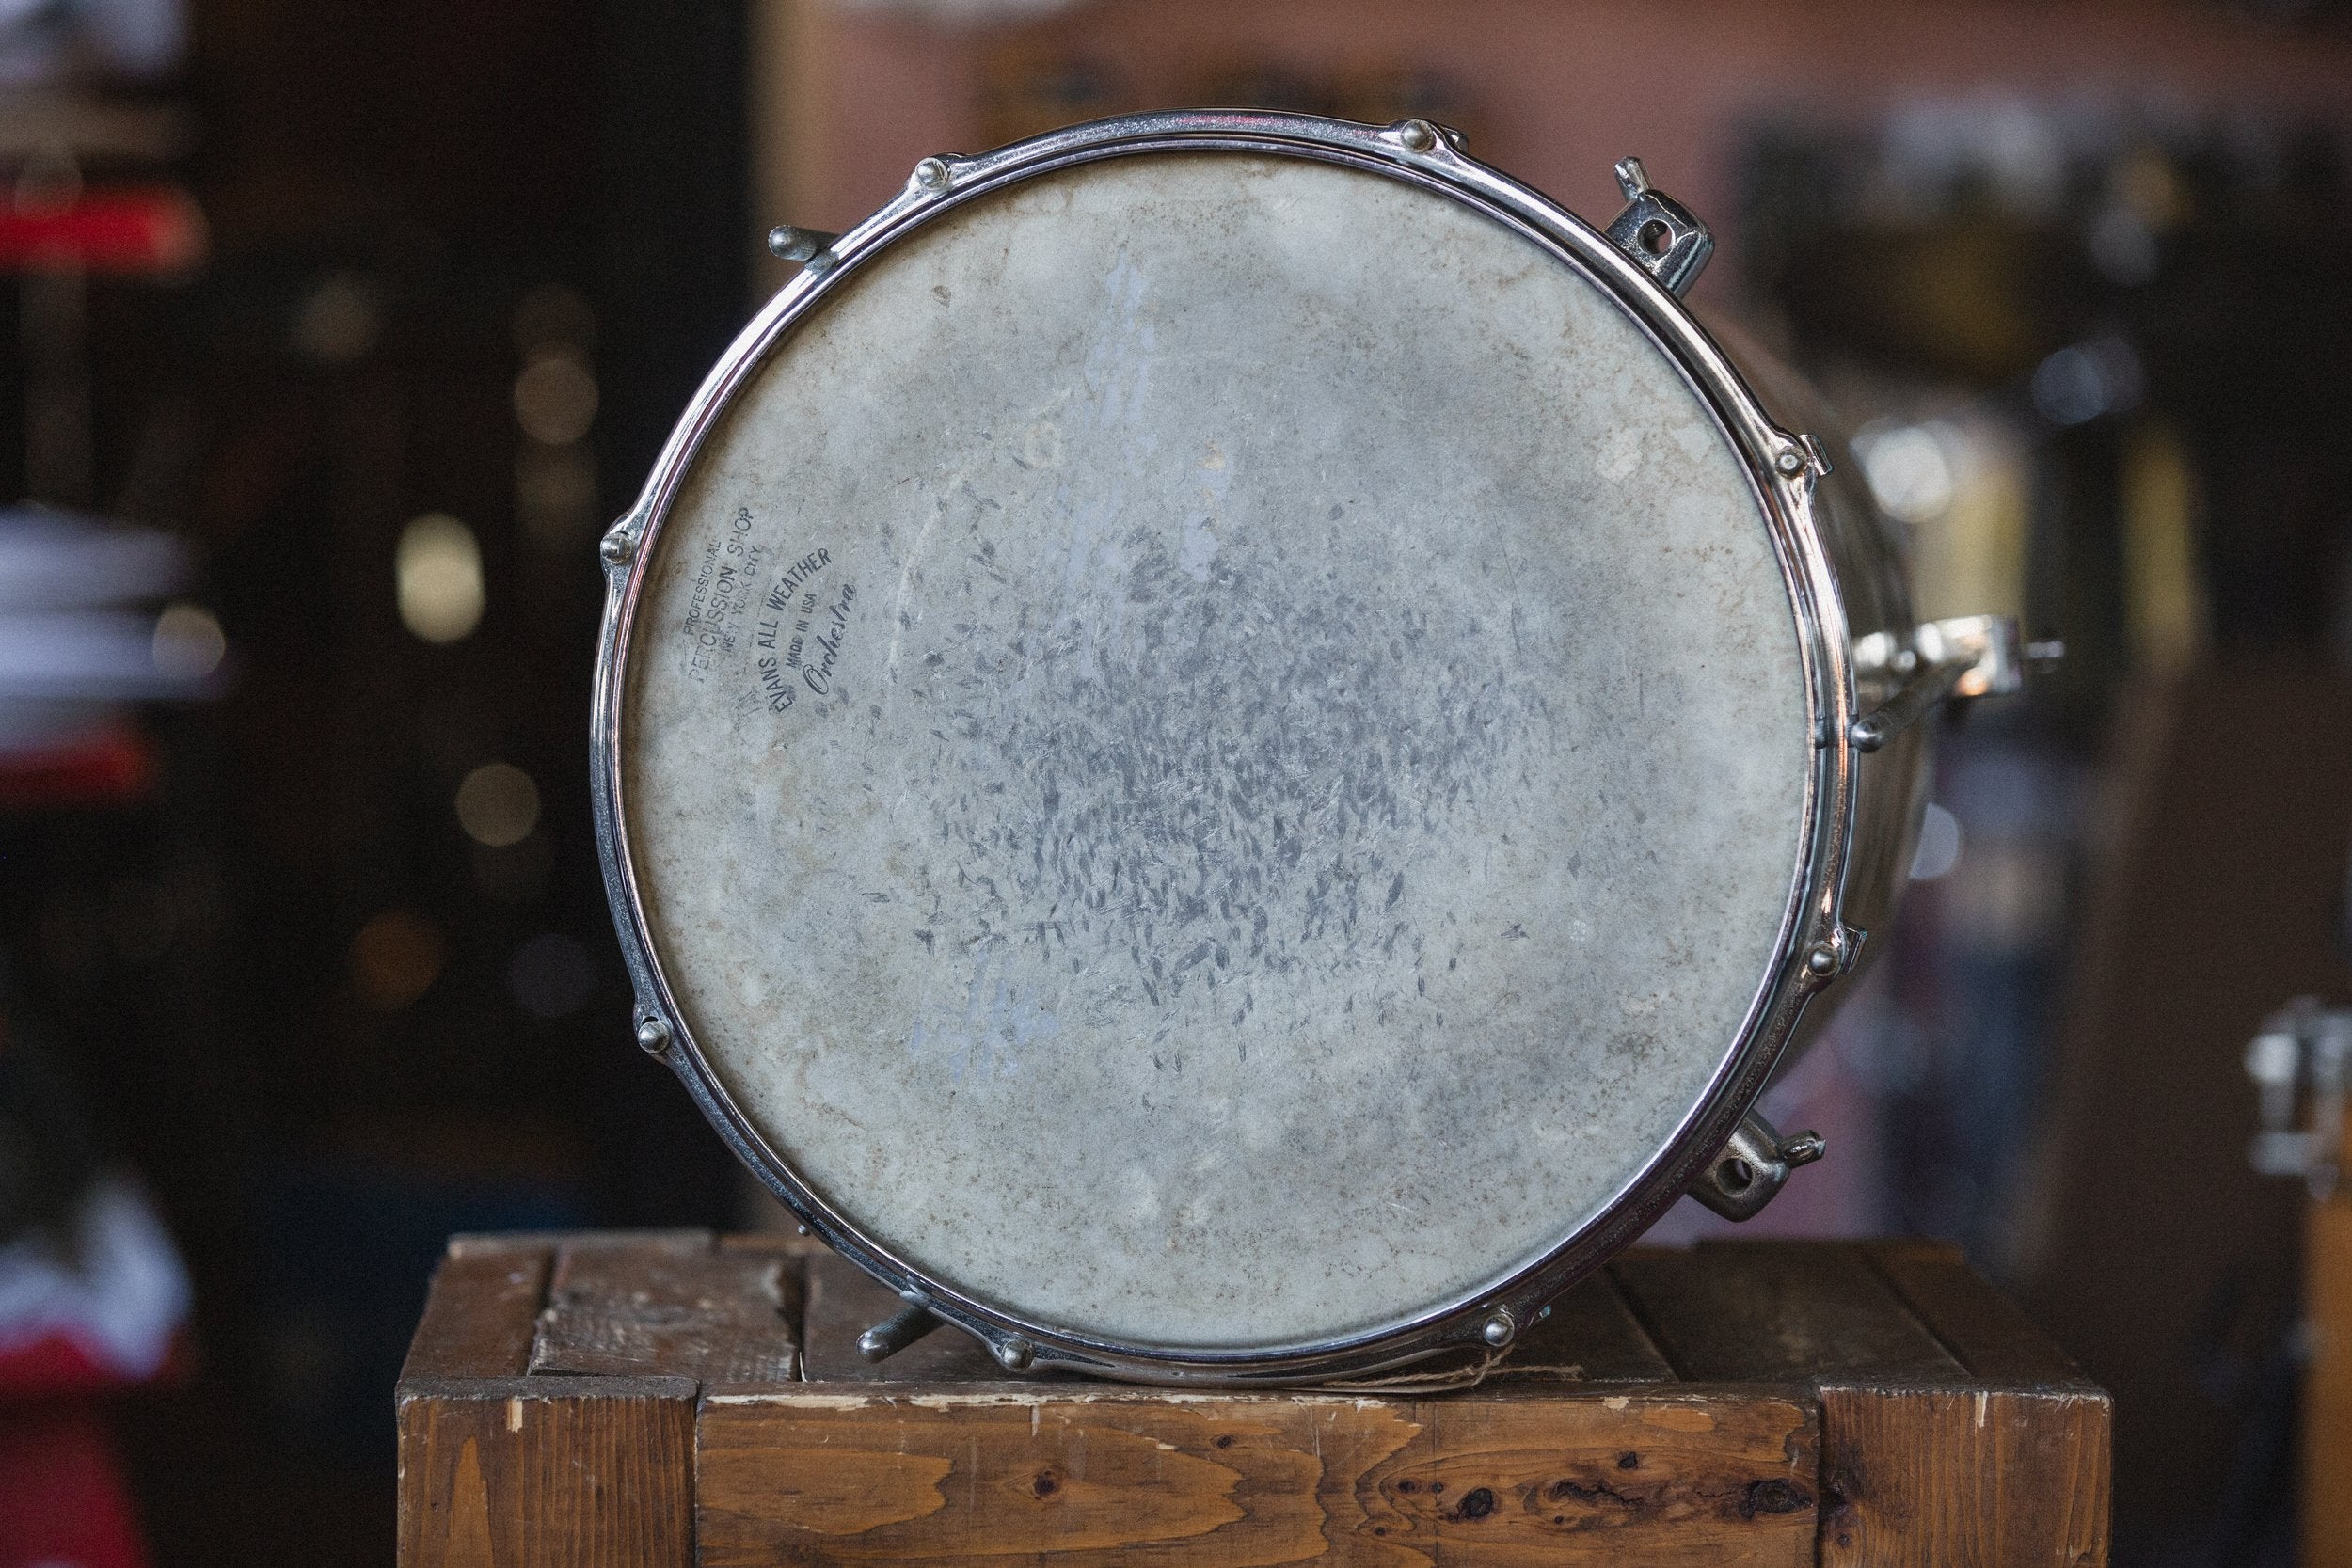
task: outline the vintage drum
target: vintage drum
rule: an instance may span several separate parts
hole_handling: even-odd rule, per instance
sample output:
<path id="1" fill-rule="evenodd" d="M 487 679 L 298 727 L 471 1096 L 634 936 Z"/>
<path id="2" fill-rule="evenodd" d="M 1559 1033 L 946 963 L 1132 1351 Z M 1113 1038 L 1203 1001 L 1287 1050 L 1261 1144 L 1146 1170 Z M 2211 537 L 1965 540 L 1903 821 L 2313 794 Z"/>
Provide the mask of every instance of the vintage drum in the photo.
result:
<path id="1" fill-rule="evenodd" d="M 1077 127 L 978 157 L 925 159 L 897 198 L 845 236 L 779 230 L 779 251 L 806 262 L 711 372 L 603 553 L 610 574 L 593 741 L 601 849 L 647 1049 L 666 1059 L 724 1137 L 811 1230 L 901 1293 L 908 1309 L 866 1336 L 878 1356 L 943 1321 L 981 1338 L 1009 1370 L 1055 1367 L 1161 1382 L 1473 1376 L 1562 1291 L 1691 1190 L 1735 1217 L 1754 1212 L 1820 1143 L 1773 1132 L 1749 1108 L 1806 1013 L 1848 976 L 1907 871 L 1930 706 L 2012 678 L 2009 627 L 1987 620 L 1914 627 L 1890 537 L 1801 405 L 1762 392 L 1678 301 L 1712 246 L 1703 225 L 1621 164 L 1629 205 L 1604 232 L 1465 154 L 1450 131 L 1255 113 L 1165 113 Z"/>

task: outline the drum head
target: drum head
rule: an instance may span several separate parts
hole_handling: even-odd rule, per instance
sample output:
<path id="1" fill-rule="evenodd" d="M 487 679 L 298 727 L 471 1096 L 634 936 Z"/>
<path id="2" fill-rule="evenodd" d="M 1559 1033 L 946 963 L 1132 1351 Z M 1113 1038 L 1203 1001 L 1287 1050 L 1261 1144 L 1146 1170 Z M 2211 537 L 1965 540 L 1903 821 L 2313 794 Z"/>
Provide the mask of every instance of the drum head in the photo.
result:
<path id="1" fill-rule="evenodd" d="M 651 541 L 627 642 L 615 743 L 627 846 L 653 955 L 697 1050 L 744 1120 L 850 1234 L 974 1303 L 1073 1337 L 1149 1351 L 1276 1352 L 1369 1335 L 1457 1305 L 1558 1248 L 1616 1202 L 1704 1101 L 1763 992 L 1796 899 L 1811 752 L 1798 622 L 1756 483 L 1693 385 L 1611 293 L 1553 251 L 1445 193 L 1358 167 L 1242 151 L 1125 155 L 1039 176 L 957 205 L 843 272 L 725 403 Z"/>

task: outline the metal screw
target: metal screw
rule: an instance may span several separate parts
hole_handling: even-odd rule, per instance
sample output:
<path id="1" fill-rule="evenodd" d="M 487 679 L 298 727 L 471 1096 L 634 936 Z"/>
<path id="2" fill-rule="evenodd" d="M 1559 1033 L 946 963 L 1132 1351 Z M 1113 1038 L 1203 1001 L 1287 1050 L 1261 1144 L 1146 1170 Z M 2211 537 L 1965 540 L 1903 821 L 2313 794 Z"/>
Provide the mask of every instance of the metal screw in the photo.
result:
<path id="1" fill-rule="evenodd" d="M 1516 1335 L 1516 1324 L 1509 1312 L 1498 1310 L 1483 1326 L 1482 1338 L 1489 1346 L 1500 1349 L 1509 1345 Z"/>
<path id="2" fill-rule="evenodd" d="M 647 1053 L 658 1056 L 666 1052 L 672 1037 L 670 1027 L 660 1019 L 649 1016 L 639 1020 L 636 1031 L 637 1043 Z"/>
<path id="3" fill-rule="evenodd" d="M 1836 973 L 1839 966 L 1839 958 L 1835 949 L 1827 943 L 1814 945 L 1807 953 L 1805 961 L 1808 972 L 1819 977 L 1827 977 Z"/>
<path id="4" fill-rule="evenodd" d="M 635 531 L 626 521 L 608 531 L 599 543 L 599 556 L 609 564 L 617 566 L 626 563 L 632 559 L 637 543 Z"/>
<path id="5" fill-rule="evenodd" d="M 917 184 L 923 189 L 935 191 L 946 189 L 950 182 L 951 172 L 947 164 L 939 157 L 926 157 L 915 166 L 914 176 Z"/>
<path id="6" fill-rule="evenodd" d="M 1406 149 L 1418 152 L 1427 152 L 1435 147 L 1438 137 L 1434 127 L 1424 120 L 1414 119 L 1406 121 L 1399 130 L 1398 136 L 1400 142 Z"/>
<path id="7" fill-rule="evenodd" d="M 1009 1370 L 1017 1372 L 1026 1370 L 1034 1360 L 1034 1349 L 1027 1340 L 1016 1337 L 1006 1340 L 995 1347 L 994 1354 L 999 1364 Z"/>
<path id="8" fill-rule="evenodd" d="M 1805 459 L 1803 453 L 1795 449 L 1782 451 L 1774 459 L 1774 466 L 1781 474 L 1793 477 L 1803 471 L 1805 466 Z"/>

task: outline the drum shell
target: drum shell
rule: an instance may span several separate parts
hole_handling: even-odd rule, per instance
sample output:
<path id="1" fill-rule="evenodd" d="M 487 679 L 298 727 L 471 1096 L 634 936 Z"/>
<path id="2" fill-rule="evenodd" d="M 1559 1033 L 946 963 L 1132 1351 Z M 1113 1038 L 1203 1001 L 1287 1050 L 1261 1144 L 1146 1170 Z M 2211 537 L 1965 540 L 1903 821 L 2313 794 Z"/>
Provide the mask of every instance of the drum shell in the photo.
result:
<path id="1" fill-rule="evenodd" d="M 1842 922 L 1864 938 L 1858 958 L 1866 963 L 1885 946 L 1896 908 L 1909 878 L 1931 777 L 1933 717 L 1900 731 L 1877 751 L 1854 757 L 1854 793 L 1849 855 L 1839 910 Z M 1892 523 L 1873 505 L 1841 440 L 1836 467 L 1817 493 L 1817 517 L 1826 551 L 1836 570 L 1850 634 L 1856 641 L 1882 632 L 1893 647 L 1910 646 L 1914 626 L 1905 553 Z M 1883 665 L 1854 672 L 1856 715 L 1866 714 L 1893 695 L 1900 681 Z"/>
<path id="2" fill-rule="evenodd" d="M 1908 542 L 1899 525 L 1876 505 L 1837 416 L 1812 385 L 1736 324 L 1715 311 L 1694 311 L 1773 420 L 1787 429 L 1814 432 L 1829 458 L 1829 472 L 1819 476 L 1813 495 L 1813 524 L 1835 577 L 1848 645 L 1911 647 L 1915 626 Z M 1784 1057 L 1784 1065 L 1803 1053 L 1863 971 L 1882 952 L 1908 878 L 1931 779 L 1934 725 L 1931 720 L 1912 724 L 1873 752 L 1853 752 L 1849 843 L 1843 881 L 1836 895 L 1838 920 L 1861 938 L 1853 974 L 1812 1002 Z M 1867 664 L 1851 657 L 1853 714 L 1859 718 L 1888 699 L 1902 683 L 1883 662 Z"/>

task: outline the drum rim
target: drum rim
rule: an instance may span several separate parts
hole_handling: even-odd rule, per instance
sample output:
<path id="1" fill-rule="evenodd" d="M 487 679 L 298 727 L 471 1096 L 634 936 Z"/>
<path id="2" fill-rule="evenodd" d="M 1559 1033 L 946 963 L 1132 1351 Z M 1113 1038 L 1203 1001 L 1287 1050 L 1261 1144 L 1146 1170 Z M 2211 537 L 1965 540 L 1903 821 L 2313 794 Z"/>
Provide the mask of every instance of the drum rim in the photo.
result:
<path id="1" fill-rule="evenodd" d="M 599 859 L 635 1001 L 639 1042 L 666 1061 L 723 1140 L 811 1233 L 898 1294 L 980 1339 L 1009 1369 L 1056 1368 L 1152 1384 L 1311 1383 L 1370 1373 L 1454 1351 L 1481 1354 L 1508 1343 L 1557 1296 L 1648 1227 L 1718 1156 L 1777 1064 L 1807 1001 L 1851 964 L 1860 937 L 1838 921 L 1856 787 L 1856 757 L 1848 736 L 1855 705 L 1850 634 L 1813 496 L 1822 463 L 1818 446 L 1775 425 L 1742 377 L 1679 300 L 1594 227 L 1522 182 L 1466 156 L 1458 134 L 1419 119 L 1380 127 L 1289 113 L 1189 110 L 1129 115 L 1055 131 L 979 156 L 924 159 L 894 199 L 839 238 L 765 305 L 714 365 L 668 438 L 636 502 L 603 538 L 607 590 L 593 693 L 591 789 Z M 1155 1347 L 1075 1334 L 947 1288 L 866 1233 L 808 1186 L 738 1106 L 695 1042 L 657 955 L 629 847 L 620 751 L 632 628 L 654 546 L 706 439 L 770 355 L 842 281 L 899 239 L 962 204 L 1048 173 L 1120 157 L 1179 152 L 1253 153 L 1348 166 L 1419 187 L 1481 213 L 1551 254 L 1608 294 L 1686 379 L 1740 462 L 1768 528 L 1796 625 L 1813 751 L 1801 810 L 1798 853 L 1775 947 L 1737 1034 L 1675 1132 L 1579 1227 L 1546 1254 L 1503 1278 L 1373 1328 L 1301 1344 L 1232 1350 Z"/>

